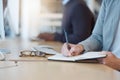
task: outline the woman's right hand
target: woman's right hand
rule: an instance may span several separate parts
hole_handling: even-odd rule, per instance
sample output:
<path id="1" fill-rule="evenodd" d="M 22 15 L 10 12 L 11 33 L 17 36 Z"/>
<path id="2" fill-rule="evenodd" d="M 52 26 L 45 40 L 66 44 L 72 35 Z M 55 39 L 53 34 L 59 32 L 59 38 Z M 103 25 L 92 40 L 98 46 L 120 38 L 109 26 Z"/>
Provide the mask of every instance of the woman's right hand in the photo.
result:
<path id="1" fill-rule="evenodd" d="M 77 45 L 73 44 L 69 44 L 70 49 L 69 51 L 66 43 L 64 43 L 62 47 L 61 51 L 64 56 L 74 56 L 79 55 L 84 51 L 84 47 L 82 45 L 78 44 Z"/>

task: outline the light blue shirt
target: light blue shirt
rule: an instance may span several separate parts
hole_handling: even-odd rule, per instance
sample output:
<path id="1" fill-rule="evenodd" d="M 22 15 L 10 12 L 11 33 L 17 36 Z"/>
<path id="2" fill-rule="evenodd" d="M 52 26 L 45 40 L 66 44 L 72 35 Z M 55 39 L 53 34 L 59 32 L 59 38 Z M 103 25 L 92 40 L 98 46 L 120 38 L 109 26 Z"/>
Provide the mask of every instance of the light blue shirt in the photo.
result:
<path id="1" fill-rule="evenodd" d="M 62 0 L 62 4 L 65 5 L 71 0 Z"/>
<path id="2" fill-rule="evenodd" d="M 119 53 L 120 48 L 120 44 L 119 46 L 120 40 L 118 40 L 120 37 L 116 38 L 117 36 L 120 36 L 120 34 L 116 32 L 119 32 L 120 30 L 118 30 L 119 28 L 118 29 L 120 18 L 120 0 L 103 0 L 103 1 L 99 15 L 94 29 L 91 36 L 87 39 L 85 41 L 78 43 L 81 44 L 84 46 L 85 51 L 108 51 L 115 52 L 114 54 L 118 57 L 120 58 L 120 51 Z M 119 48 L 119 51 L 118 49 L 116 49 L 112 48 L 115 47 Z M 114 39 L 116 39 L 117 42 L 115 42 L 114 43 Z"/>
<path id="3" fill-rule="evenodd" d="M 119 34 L 120 30 L 120 22 L 119 20 L 119 25 L 116 31 L 116 35 L 114 40 L 113 38 L 113 43 L 111 49 L 112 52 L 120 58 L 120 32 Z"/>

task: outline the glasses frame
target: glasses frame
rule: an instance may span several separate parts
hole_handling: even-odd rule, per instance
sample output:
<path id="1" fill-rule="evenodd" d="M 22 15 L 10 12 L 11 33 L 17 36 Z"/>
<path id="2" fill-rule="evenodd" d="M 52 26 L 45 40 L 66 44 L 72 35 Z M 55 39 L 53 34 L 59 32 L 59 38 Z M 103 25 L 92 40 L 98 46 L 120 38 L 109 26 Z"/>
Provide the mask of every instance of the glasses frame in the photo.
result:
<path id="1" fill-rule="evenodd" d="M 26 56 L 31 57 L 37 57 L 35 56 L 40 57 L 46 57 L 46 54 L 45 53 L 40 51 L 36 51 L 24 50 L 25 51 L 21 51 L 19 57 L 28 57 Z"/>

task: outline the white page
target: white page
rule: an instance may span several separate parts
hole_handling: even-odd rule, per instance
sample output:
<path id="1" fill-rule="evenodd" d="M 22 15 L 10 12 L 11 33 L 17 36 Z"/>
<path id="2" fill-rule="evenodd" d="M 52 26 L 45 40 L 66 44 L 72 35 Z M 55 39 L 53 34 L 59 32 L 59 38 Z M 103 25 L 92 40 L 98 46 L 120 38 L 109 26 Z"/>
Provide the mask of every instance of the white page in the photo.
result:
<path id="1" fill-rule="evenodd" d="M 53 56 L 48 57 L 49 60 L 57 60 L 70 61 L 74 61 L 88 59 L 92 59 L 104 57 L 107 55 L 105 54 L 100 53 L 102 52 L 89 52 L 85 53 L 81 55 L 70 57 L 63 56 L 62 54 L 57 54 Z"/>

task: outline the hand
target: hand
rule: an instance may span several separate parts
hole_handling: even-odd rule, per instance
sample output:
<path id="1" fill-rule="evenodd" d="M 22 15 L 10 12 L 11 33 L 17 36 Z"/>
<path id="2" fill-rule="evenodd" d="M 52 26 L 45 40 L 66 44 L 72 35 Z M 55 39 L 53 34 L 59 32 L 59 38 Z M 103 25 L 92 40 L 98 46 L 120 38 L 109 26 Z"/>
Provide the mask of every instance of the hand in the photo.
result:
<path id="1" fill-rule="evenodd" d="M 106 58 L 103 58 L 99 61 L 102 63 L 114 69 L 119 70 L 120 70 L 120 59 L 117 58 L 113 53 L 109 52 L 105 52 L 103 53 L 108 55 L 107 56 Z"/>
<path id="2" fill-rule="evenodd" d="M 71 47 L 69 51 L 66 43 L 64 43 L 64 45 L 62 47 L 61 51 L 64 56 L 74 56 L 78 55 L 82 53 L 84 49 L 82 45 L 79 45 L 69 44 L 70 48 Z"/>
<path id="3" fill-rule="evenodd" d="M 50 41 L 54 41 L 54 34 L 52 33 L 42 33 L 38 35 L 38 38 L 45 39 L 43 40 Z"/>

